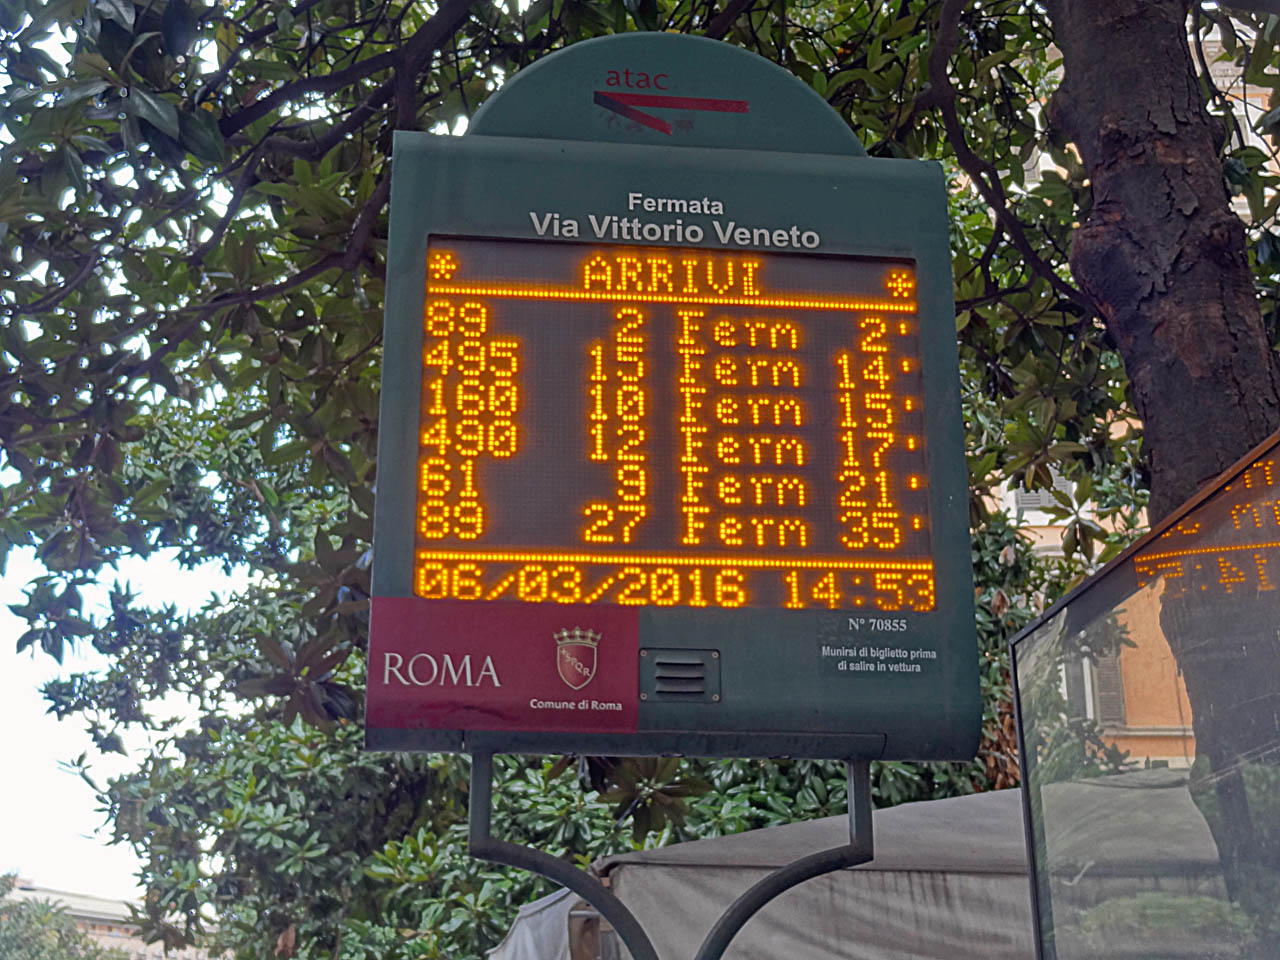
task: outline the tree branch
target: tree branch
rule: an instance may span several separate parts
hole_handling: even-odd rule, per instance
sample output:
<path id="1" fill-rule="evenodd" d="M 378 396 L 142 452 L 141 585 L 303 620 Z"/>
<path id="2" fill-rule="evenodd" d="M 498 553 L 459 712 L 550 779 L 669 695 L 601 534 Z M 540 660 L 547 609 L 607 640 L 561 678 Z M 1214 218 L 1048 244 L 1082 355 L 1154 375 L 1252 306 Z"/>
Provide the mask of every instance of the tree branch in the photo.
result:
<path id="1" fill-rule="evenodd" d="M 1027 239 L 1022 223 L 1011 211 L 997 171 L 994 166 L 976 155 L 969 146 L 956 109 L 957 94 L 948 75 L 949 62 L 957 47 L 960 14 L 968 0 L 943 0 L 939 16 L 937 37 L 928 64 L 929 86 L 916 100 L 916 108 L 938 108 L 947 136 L 957 159 L 995 215 L 1011 242 L 1035 273 L 1045 279 L 1060 295 L 1093 314 L 1100 316 L 1100 311 L 1093 299 L 1061 278 L 1049 263 L 1043 260 Z"/>
<path id="2" fill-rule="evenodd" d="M 722 12 L 711 19 L 704 32 L 705 37 L 716 39 L 721 39 L 726 35 L 738 18 L 750 9 L 754 4 L 755 0 L 732 0 Z"/>
<path id="3" fill-rule="evenodd" d="M 330 252 L 308 267 L 277 283 L 264 287 L 227 294 L 216 298 L 200 308 L 195 316 L 161 345 L 154 346 L 148 360 L 138 368 L 140 373 L 153 369 L 192 335 L 209 317 L 226 308 L 266 300 L 280 295 L 333 269 L 348 271 L 356 268 L 367 247 L 381 211 L 389 199 L 390 177 L 384 175 L 362 208 L 343 250 Z"/>
<path id="4" fill-rule="evenodd" d="M 395 80 L 389 80 L 374 90 L 366 100 L 354 108 L 345 120 L 328 128 L 324 134 L 309 141 L 285 136 L 274 136 L 266 138 L 262 143 L 262 153 L 267 154 L 281 154 L 308 159 L 319 159 L 365 124 L 372 114 L 390 98 L 395 86 Z"/>
<path id="5" fill-rule="evenodd" d="M 238 62 L 244 51 L 266 38 L 279 29 L 274 19 L 270 24 L 246 34 L 241 43 L 228 54 L 227 61 L 204 82 L 194 96 L 192 102 L 198 105 L 210 91 L 217 90 L 225 81 Z M 295 18 L 324 0 L 303 0 L 296 6 L 289 11 Z"/>
<path id="6" fill-rule="evenodd" d="M 194 265 L 199 264 L 204 258 L 221 240 L 230 223 L 238 213 L 245 194 L 257 181 L 257 168 L 262 151 L 261 147 L 251 151 L 246 161 L 244 169 L 234 188 L 224 213 L 212 230 L 209 238 L 192 252 L 187 259 L 189 264 Z"/>
<path id="7" fill-rule="evenodd" d="M 341 265 L 344 270 L 353 270 L 358 263 L 371 239 L 381 211 L 389 199 L 391 181 L 389 175 L 384 174 L 364 205 L 352 230 Z"/>
<path id="8" fill-rule="evenodd" d="M 231 136 L 284 105 L 309 93 L 332 94 L 357 81 L 385 69 L 420 66 L 429 54 L 439 47 L 466 19 L 474 0 L 445 0 L 436 13 L 401 47 L 359 62 L 343 70 L 317 77 L 312 77 L 288 83 L 220 122 L 220 128 L 225 138 Z"/>
<path id="9" fill-rule="evenodd" d="M 364 60 L 344 70 L 318 77 L 309 78 L 288 83 L 268 95 L 220 121 L 220 129 L 224 137 L 228 138 L 287 103 L 300 98 L 308 93 L 331 94 L 376 72 L 393 67 L 397 61 L 397 51 L 391 51 Z"/>
<path id="10" fill-rule="evenodd" d="M 15 305 L 15 311 L 19 314 L 34 314 L 55 307 L 80 286 L 89 276 L 100 259 L 100 247 L 90 252 L 84 259 L 75 273 L 62 285 L 29 305 Z"/>
<path id="11" fill-rule="evenodd" d="M 1201 33 L 1199 29 L 1199 19 L 1203 17 L 1216 25 L 1216 18 L 1209 17 L 1202 4 L 1197 3 L 1194 8 L 1193 36 L 1195 53 L 1201 68 L 1201 78 L 1208 90 L 1210 99 L 1218 105 L 1229 122 L 1232 133 L 1235 137 L 1240 148 L 1247 146 L 1247 140 L 1229 98 L 1216 86 L 1205 52 Z"/>
<path id="12" fill-rule="evenodd" d="M 463 24 L 476 0 L 443 0 L 436 13 L 401 47 L 394 53 L 398 56 L 397 65 L 402 69 L 407 68 L 416 74 L 426 65 L 432 53 L 439 49 Z"/>

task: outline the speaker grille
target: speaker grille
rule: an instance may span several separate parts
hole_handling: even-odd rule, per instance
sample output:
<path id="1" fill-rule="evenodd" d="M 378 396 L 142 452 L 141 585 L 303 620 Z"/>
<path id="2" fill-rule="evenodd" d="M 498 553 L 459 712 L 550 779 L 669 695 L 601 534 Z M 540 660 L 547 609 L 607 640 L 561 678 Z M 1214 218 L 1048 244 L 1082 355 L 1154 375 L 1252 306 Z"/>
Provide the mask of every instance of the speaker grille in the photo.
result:
<path id="1" fill-rule="evenodd" d="M 719 700 L 719 652 L 706 649 L 647 648 L 641 652 L 641 691 L 649 695 L 645 698 L 676 702 L 714 702 Z"/>

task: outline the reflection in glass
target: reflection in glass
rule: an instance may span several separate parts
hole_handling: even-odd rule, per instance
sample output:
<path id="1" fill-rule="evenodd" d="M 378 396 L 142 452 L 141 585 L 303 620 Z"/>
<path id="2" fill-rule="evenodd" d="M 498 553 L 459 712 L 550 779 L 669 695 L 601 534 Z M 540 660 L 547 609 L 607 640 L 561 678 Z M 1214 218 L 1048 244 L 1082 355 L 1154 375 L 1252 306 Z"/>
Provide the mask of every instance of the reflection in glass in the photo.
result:
<path id="1" fill-rule="evenodd" d="M 1280 590 L 1280 438 L 1278 434 L 1223 480 L 1077 590 L 1014 640 L 1015 673 L 1039 931 L 1043 956 L 1052 960 L 1083 958 L 1280 958 Z"/>

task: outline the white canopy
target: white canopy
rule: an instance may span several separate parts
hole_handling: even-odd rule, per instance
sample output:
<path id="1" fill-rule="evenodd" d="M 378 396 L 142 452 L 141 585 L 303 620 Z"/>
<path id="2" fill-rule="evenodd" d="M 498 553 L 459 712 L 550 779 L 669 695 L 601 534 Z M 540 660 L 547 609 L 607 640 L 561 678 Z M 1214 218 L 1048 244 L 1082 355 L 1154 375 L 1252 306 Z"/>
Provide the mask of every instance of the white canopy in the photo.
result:
<path id="1" fill-rule="evenodd" d="M 1020 793 L 1012 790 L 894 807 L 874 812 L 875 859 L 870 863 L 807 881 L 771 902 L 739 932 L 725 960 L 1027 960 L 1035 955 Z M 1152 769 L 1047 785 L 1040 794 L 1045 815 L 1044 867 L 1052 880 L 1059 947 L 1077 942 L 1080 913 L 1100 903 L 1149 891 L 1226 899 L 1214 838 L 1190 794 L 1187 770 Z M 847 843 L 847 819 L 836 817 L 606 858 L 592 867 L 635 914 L 663 960 L 689 960 L 716 919 L 751 884 L 797 858 Z M 524 908 L 506 940 L 490 954 L 494 960 L 612 960 L 619 951 L 592 908 L 563 890 Z M 1151 940 L 1151 956 L 1201 956 L 1196 945 Z M 1077 943 L 1070 956 L 1090 956 L 1092 951 Z"/>
<path id="2" fill-rule="evenodd" d="M 968 960 L 1028 960 L 1034 951 L 1020 796 L 1017 790 L 899 806 L 874 813 L 876 858 L 870 863 L 807 881 L 771 902 L 741 930 L 726 955 L 726 960 Z M 720 913 L 741 893 L 766 874 L 804 855 L 848 843 L 848 819 L 835 817 L 605 858 L 592 868 L 638 917 L 662 960 L 689 960 Z M 579 898 L 563 890 L 524 907 L 506 939 L 490 954 L 491 960 L 588 960 L 609 955 L 609 936 L 600 941 L 600 921 Z"/>

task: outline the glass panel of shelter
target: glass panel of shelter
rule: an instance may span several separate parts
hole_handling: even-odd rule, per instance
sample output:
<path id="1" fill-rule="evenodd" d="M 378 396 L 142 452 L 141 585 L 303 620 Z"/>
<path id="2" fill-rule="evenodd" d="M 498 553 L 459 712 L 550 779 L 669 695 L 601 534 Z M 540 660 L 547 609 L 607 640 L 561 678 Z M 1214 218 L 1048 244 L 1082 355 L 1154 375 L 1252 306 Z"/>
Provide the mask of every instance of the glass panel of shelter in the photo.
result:
<path id="1" fill-rule="evenodd" d="M 1280 580 L 1280 439 L 1278 434 L 1227 477 L 1077 590 L 1013 641 L 1035 895 L 1043 957 L 1059 960 L 1082 958 L 1280 958 Z"/>

